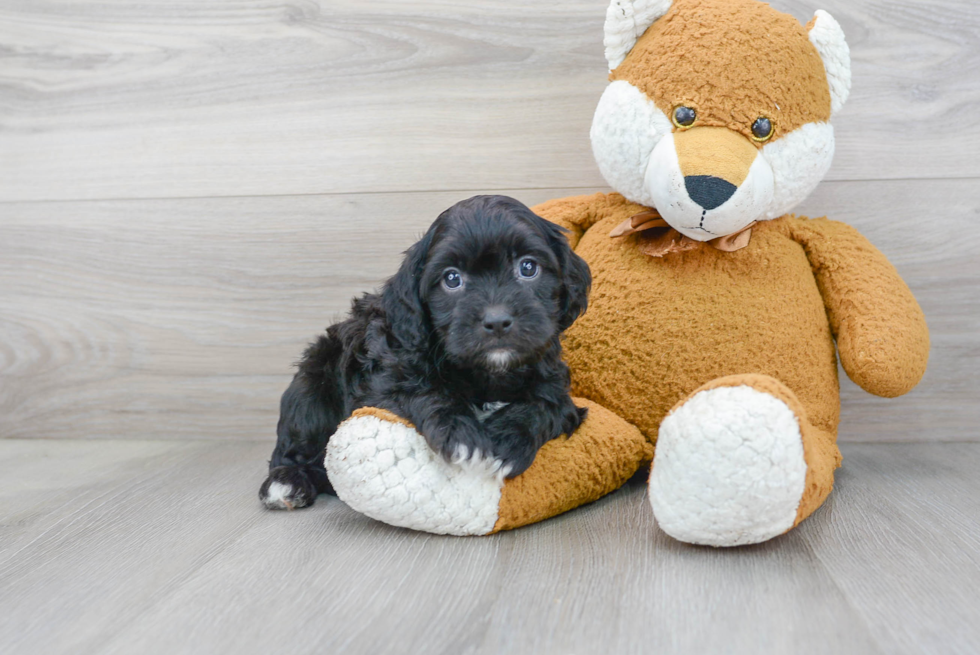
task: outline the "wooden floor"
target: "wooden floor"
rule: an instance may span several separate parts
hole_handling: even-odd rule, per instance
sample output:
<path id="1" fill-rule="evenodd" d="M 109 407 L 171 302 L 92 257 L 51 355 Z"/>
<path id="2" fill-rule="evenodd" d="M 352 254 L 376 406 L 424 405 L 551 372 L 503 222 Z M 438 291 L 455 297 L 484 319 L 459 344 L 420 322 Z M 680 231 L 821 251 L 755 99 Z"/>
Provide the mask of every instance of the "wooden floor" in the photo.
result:
<path id="1" fill-rule="evenodd" d="M 837 155 L 827 178 L 798 211 L 847 221 L 868 236 L 894 263 L 926 310 L 933 346 L 929 369 L 919 388 L 897 400 L 873 399 L 843 378 L 841 439 L 845 460 L 834 495 L 800 529 L 764 545 L 723 551 L 680 545 L 656 531 L 641 479 L 591 506 L 513 533 L 470 539 L 429 536 L 380 525 L 323 496 L 314 508 L 289 514 L 263 511 L 255 497 L 272 444 L 279 396 L 305 343 L 344 310 L 351 295 L 373 288 L 394 271 L 400 254 L 443 208 L 474 193 L 503 192 L 529 203 L 605 189 L 587 142 L 591 116 L 606 81 L 601 31 L 607 1 L 447 0 L 0 0 L 0 654 L 177 653 L 447 653 L 774 653 L 980 653 L 980 132 L 980 2 L 971 0 L 771 0 L 805 22 L 818 7 L 832 12 L 847 33 L 853 60 L 853 92 L 835 121 Z"/>
<path id="2" fill-rule="evenodd" d="M 764 545 L 725 550 L 680 545 L 656 529 L 642 479 L 595 503 L 536 526 L 489 537 L 459 538 L 427 535 L 386 526 L 354 513 L 333 497 L 321 496 L 315 507 L 290 513 L 260 511 L 255 492 L 269 444 L 172 441 L 0 440 L 0 652 L 13 654 L 336 653 L 720 653 L 773 654 L 976 653 L 980 640 L 980 444 L 846 444 L 837 489 L 827 504 L 797 530 Z"/>

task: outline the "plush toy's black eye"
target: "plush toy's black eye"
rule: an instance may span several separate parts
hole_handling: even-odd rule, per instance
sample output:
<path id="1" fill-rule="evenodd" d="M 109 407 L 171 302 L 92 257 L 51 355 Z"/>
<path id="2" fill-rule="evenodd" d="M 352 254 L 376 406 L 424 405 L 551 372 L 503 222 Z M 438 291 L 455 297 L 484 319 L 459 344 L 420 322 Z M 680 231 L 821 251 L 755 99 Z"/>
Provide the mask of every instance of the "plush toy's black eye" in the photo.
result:
<path id="1" fill-rule="evenodd" d="M 448 289 L 456 289 L 460 287 L 462 283 L 462 278 L 458 270 L 450 268 L 443 272 L 443 284 Z"/>
<path id="2" fill-rule="evenodd" d="M 696 113 L 694 109 L 684 106 L 679 106 L 674 110 L 673 117 L 673 121 L 676 126 L 681 127 L 690 127 L 696 121 Z"/>
<path id="3" fill-rule="evenodd" d="M 772 137 L 774 130 L 770 119 L 761 116 L 753 124 L 751 129 L 752 129 L 753 138 L 758 141 L 765 141 Z"/>
<path id="4" fill-rule="evenodd" d="M 522 260 L 519 265 L 519 272 L 521 277 L 526 278 L 532 278 L 537 275 L 539 268 L 538 263 L 532 259 L 528 258 Z"/>

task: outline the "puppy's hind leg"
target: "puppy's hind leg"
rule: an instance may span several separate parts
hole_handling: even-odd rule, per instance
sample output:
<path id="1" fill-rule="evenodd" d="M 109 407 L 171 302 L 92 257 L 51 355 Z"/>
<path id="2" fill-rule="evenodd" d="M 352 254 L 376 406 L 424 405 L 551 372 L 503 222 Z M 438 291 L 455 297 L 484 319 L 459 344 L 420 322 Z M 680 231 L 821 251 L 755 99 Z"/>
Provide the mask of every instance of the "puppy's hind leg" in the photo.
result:
<path id="1" fill-rule="evenodd" d="M 291 384 L 282 397 L 280 415 L 277 430 L 277 442 L 269 464 L 269 473 L 259 490 L 259 499 L 269 509 L 296 509 L 312 505 L 318 493 L 334 493 L 324 467 L 325 446 L 344 416 L 344 390 L 338 364 L 342 349 L 339 340 L 324 334 L 308 349 Z"/>

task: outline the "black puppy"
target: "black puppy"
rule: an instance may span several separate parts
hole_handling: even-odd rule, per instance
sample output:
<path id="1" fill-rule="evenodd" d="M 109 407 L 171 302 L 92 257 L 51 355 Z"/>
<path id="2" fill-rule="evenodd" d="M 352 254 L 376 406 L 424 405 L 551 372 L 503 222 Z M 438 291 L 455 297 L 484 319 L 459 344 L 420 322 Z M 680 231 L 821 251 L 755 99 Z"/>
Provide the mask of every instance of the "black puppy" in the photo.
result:
<path id="1" fill-rule="evenodd" d="M 591 278 L 587 264 L 569 248 L 563 229 L 539 217 L 519 201 L 503 196 L 477 196 L 458 203 L 440 215 L 420 241 L 409 249 L 397 274 L 388 280 L 380 294 L 367 294 L 354 300 L 349 319 L 331 326 L 306 351 L 291 385 L 282 397 L 277 443 L 259 497 L 268 508 L 298 508 L 312 504 L 318 492 L 333 493 L 324 468 L 325 446 L 339 424 L 360 406 L 385 408 L 412 422 L 434 450 L 453 462 L 485 458 L 506 478 L 525 471 L 544 442 L 575 430 L 586 416 L 569 398 L 570 373 L 561 358 L 560 334 L 585 310 Z"/>

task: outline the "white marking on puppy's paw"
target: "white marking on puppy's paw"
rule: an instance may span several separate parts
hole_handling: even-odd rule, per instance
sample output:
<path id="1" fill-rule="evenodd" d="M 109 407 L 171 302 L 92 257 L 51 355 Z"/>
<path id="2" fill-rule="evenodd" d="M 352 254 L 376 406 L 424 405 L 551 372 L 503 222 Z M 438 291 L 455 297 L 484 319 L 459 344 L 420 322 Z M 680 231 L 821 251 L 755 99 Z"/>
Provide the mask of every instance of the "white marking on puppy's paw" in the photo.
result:
<path id="1" fill-rule="evenodd" d="M 270 484 L 262 500 L 265 506 L 270 509 L 286 509 L 291 510 L 295 507 L 292 501 L 287 499 L 292 498 L 295 493 L 295 489 L 289 484 L 273 481 Z"/>
<path id="2" fill-rule="evenodd" d="M 457 444 L 450 462 L 456 465 L 460 465 L 469 459 L 469 448 L 464 444 Z"/>
<path id="3" fill-rule="evenodd" d="M 512 468 L 510 465 L 504 468 L 502 460 L 491 457 L 485 457 L 479 448 L 475 448 L 470 456 L 468 446 L 460 444 L 456 448 L 451 463 L 463 469 L 472 475 L 492 478 L 502 481 Z"/>
<path id="4" fill-rule="evenodd" d="M 660 427 L 649 485 L 649 496 L 658 524 L 669 535 L 683 542 L 717 546 L 732 546 L 762 542 L 785 532 L 793 526 L 804 488 L 807 469 L 798 419 L 787 405 L 771 395 L 748 386 L 717 388 L 699 392 L 665 418 Z"/>

